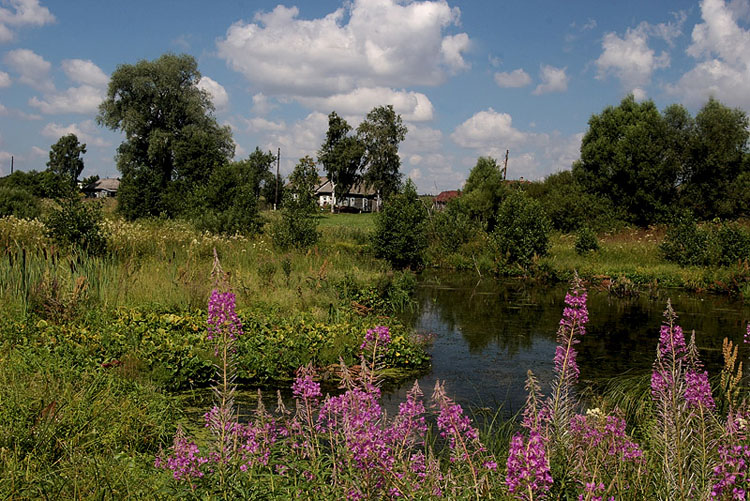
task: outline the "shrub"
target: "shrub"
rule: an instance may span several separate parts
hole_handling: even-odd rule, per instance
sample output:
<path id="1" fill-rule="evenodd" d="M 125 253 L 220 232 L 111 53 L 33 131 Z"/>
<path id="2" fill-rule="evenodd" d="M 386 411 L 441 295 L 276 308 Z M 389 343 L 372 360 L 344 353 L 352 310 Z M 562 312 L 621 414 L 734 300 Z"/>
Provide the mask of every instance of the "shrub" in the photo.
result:
<path id="1" fill-rule="evenodd" d="M 450 201 L 444 210 L 433 213 L 427 225 L 427 232 L 430 238 L 430 243 L 439 252 L 444 254 L 453 253 L 459 251 L 460 247 L 476 238 L 481 230 L 481 225 L 470 217 L 468 209 L 462 199 L 458 198 Z"/>
<path id="2" fill-rule="evenodd" d="M 45 222 L 48 229 L 48 236 L 62 246 L 79 248 L 91 255 L 103 255 L 106 251 L 106 239 L 102 230 L 102 217 L 100 205 L 95 203 L 84 203 L 79 197 L 76 196 L 60 200 L 60 208 L 52 213 Z"/>
<path id="3" fill-rule="evenodd" d="M 591 251 L 599 251 L 599 243 L 595 233 L 589 226 L 582 226 L 577 233 L 575 244 L 575 249 L 577 254 L 582 255 Z"/>
<path id="4" fill-rule="evenodd" d="M 418 269 L 423 266 L 425 252 L 427 245 L 426 226 L 427 210 L 417 196 L 416 186 L 408 180 L 401 193 L 394 195 L 388 199 L 382 211 L 376 218 L 375 229 L 372 242 L 376 257 L 386 259 L 393 267 L 403 269 L 407 268 Z"/>
<path id="5" fill-rule="evenodd" d="M 10 188 L 0 187 L 0 217 L 4 217 L 13 215 L 18 218 L 32 219 L 40 216 L 40 207 L 37 198 L 24 189 L 16 188 Z"/>
<path id="6" fill-rule="evenodd" d="M 309 206 L 303 204 L 299 201 L 288 197 L 285 201 L 281 219 L 274 222 L 271 228 L 271 236 L 275 246 L 282 250 L 288 250 L 293 248 L 302 249 L 310 247 L 314 245 L 318 242 L 320 234 L 317 230 L 318 221 Z"/>
<path id="7" fill-rule="evenodd" d="M 664 240 L 661 245 L 660 249 L 665 259 L 676 263 L 682 266 L 695 265 L 703 265 L 707 264 L 708 258 L 708 236 L 706 231 L 699 228 L 692 214 L 685 213 L 678 216 L 673 224 L 667 230 Z"/>
<path id="8" fill-rule="evenodd" d="M 718 263 L 725 266 L 734 264 L 738 262 L 750 259 L 750 232 L 744 229 L 736 223 L 723 223 L 717 230 L 716 239 L 720 253 Z"/>
<path id="9" fill-rule="evenodd" d="M 549 247 L 549 235 L 551 228 L 551 224 L 540 204 L 520 191 L 514 191 L 502 203 L 498 212 L 496 229 L 492 233 L 492 239 L 500 258 L 509 263 L 516 263 L 526 267 L 530 264 L 534 256 L 543 256 L 547 254 Z"/>

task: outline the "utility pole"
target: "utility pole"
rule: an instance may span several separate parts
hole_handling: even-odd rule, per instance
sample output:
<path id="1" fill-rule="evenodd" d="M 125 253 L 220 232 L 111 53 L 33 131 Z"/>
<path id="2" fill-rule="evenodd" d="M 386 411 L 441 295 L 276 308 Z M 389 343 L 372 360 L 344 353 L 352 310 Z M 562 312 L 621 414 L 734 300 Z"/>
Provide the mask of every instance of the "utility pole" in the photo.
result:
<path id="1" fill-rule="evenodd" d="M 11 169 L 10 173 L 13 174 L 14 170 L 14 156 L 11 156 Z"/>
<path id="2" fill-rule="evenodd" d="M 278 210 L 277 209 L 278 200 L 279 186 L 279 175 L 280 153 L 280 146 L 277 150 L 277 168 L 276 177 L 275 194 L 274 211 Z"/>
<path id="3" fill-rule="evenodd" d="M 506 149 L 503 172 L 503 181 L 505 181 L 507 177 L 507 168 L 508 162 L 509 150 Z"/>

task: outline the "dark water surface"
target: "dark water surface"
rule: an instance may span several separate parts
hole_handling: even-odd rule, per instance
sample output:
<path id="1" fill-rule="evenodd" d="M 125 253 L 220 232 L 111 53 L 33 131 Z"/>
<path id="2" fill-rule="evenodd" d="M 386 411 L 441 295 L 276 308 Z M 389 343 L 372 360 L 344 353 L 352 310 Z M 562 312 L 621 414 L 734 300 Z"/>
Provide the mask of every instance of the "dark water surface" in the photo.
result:
<path id="1" fill-rule="evenodd" d="M 425 395 L 430 395 L 436 380 L 443 380 L 449 394 L 461 404 L 493 408 L 502 406 L 508 414 L 521 408 L 525 399 L 524 384 L 527 370 L 531 369 L 541 381 L 543 390 L 552 377 L 555 338 L 563 307 L 567 285 L 550 286 L 518 281 L 477 280 L 476 275 L 435 273 L 422 276 L 416 294 L 417 307 L 403 317 L 417 332 L 434 334 L 431 371 L 418 379 Z M 651 371 L 666 303 L 670 298 L 687 338 L 694 329 L 701 356 L 710 374 L 717 374 L 722 364 L 721 349 L 724 336 L 741 345 L 750 313 L 750 306 L 724 296 L 699 295 L 677 290 L 663 290 L 656 294 L 643 294 L 634 298 L 618 298 L 592 288 L 588 297 L 589 321 L 586 334 L 577 347 L 581 390 L 621 374 L 643 374 Z M 387 393 L 384 404 L 389 407 L 401 401 L 413 381 Z"/>

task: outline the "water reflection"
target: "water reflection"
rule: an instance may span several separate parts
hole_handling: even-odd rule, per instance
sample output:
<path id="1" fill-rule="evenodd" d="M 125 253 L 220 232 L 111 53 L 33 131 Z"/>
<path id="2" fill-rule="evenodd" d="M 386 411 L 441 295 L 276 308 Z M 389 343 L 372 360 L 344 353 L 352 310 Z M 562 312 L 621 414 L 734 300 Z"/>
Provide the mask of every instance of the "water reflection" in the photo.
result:
<path id="1" fill-rule="evenodd" d="M 427 394 L 437 379 L 445 380 L 447 388 L 461 403 L 495 408 L 503 405 L 506 412 L 513 413 L 522 406 L 525 398 L 523 387 L 527 369 L 533 370 L 544 386 L 551 378 L 556 333 L 562 310 L 566 285 L 547 286 L 517 281 L 499 282 L 492 280 L 477 281 L 476 276 L 465 274 L 425 274 L 416 293 L 418 307 L 404 318 L 420 333 L 435 333 L 432 370 L 418 381 Z M 666 302 L 669 296 L 679 316 L 678 321 L 688 334 L 694 329 L 702 357 L 711 374 L 721 369 L 721 341 L 726 335 L 736 342 L 741 342 L 750 309 L 741 303 L 719 296 L 700 296 L 675 290 L 628 299 L 615 298 L 592 289 L 589 293 L 589 322 L 587 333 L 578 348 L 582 387 L 624 373 L 647 373 L 651 370 Z M 386 396 L 395 403 L 403 398 L 409 385 L 405 385 Z"/>

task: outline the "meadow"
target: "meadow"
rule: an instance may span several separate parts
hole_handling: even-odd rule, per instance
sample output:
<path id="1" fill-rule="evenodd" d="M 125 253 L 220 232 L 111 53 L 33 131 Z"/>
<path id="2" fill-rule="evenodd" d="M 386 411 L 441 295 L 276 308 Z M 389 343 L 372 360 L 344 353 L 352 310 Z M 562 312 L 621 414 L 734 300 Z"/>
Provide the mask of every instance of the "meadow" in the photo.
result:
<path id="1" fill-rule="evenodd" d="M 462 409 L 444 388 L 414 388 L 395 416 L 386 416 L 377 399 L 383 379 L 408 377 L 430 366 L 423 341 L 397 319 L 396 312 L 408 307 L 416 279 L 412 272 L 396 272 L 373 256 L 368 243 L 375 224 L 373 215 L 323 214 L 319 216 L 320 243 L 306 251 L 277 252 L 266 235 L 228 237 L 199 232 L 185 222 L 156 220 L 128 223 L 108 214 L 104 225 L 109 253 L 96 258 L 55 245 L 39 221 L 0 218 L 0 299 L 3 305 L 0 331 L 0 497 L 15 499 L 197 498 L 322 499 L 464 499 L 745 499 L 750 443 L 746 429 L 749 412 L 737 349 L 745 332 L 728 333 L 724 372 L 711 378 L 702 370 L 697 351 L 668 312 L 651 381 L 620 382 L 593 400 L 578 400 L 575 342 L 586 333 L 586 286 L 606 284 L 615 295 L 651 287 L 680 287 L 743 294 L 742 268 L 681 267 L 664 261 L 658 252 L 663 230 L 628 230 L 600 237 L 600 251 L 579 255 L 571 235 L 553 234 L 550 255 L 535 261 L 531 269 L 497 269 L 486 256 L 466 261 L 448 255 L 427 264 L 474 269 L 480 275 L 511 274 L 542 280 L 573 280 L 558 334 L 555 380 L 551 388 L 539 388 L 530 372 L 527 405 L 514 422 L 472 421 L 471 409 Z M 291 389 L 296 404 L 272 410 L 262 403 L 240 422 L 232 402 L 238 385 Z M 215 389 L 215 404 L 201 421 L 187 416 L 179 393 L 211 386 Z M 323 388 L 343 388 L 325 397 Z"/>

